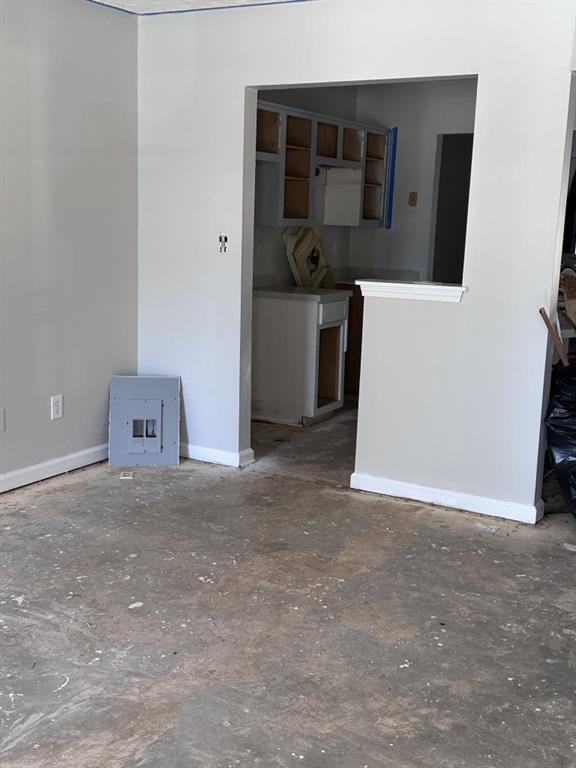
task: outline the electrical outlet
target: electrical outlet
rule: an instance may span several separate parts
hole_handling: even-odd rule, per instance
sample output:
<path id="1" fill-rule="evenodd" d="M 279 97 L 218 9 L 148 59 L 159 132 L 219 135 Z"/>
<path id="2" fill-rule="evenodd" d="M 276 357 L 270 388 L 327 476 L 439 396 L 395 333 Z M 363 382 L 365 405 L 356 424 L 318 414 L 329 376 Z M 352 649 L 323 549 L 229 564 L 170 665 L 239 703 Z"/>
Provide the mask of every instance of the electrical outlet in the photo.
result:
<path id="1" fill-rule="evenodd" d="M 228 236 L 225 234 L 219 234 L 219 252 L 221 253 L 225 253 L 227 252 L 228 244 Z"/>
<path id="2" fill-rule="evenodd" d="M 413 192 L 409 192 L 408 201 L 409 206 L 412 207 L 417 207 L 418 203 L 418 192 L 416 191 L 411 191 Z"/>
<path id="3" fill-rule="evenodd" d="M 50 401 L 51 415 L 51 419 L 53 420 L 62 418 L 63 414 L 63 394 L 51 396 Z"/>
<path id="4" fill-rule="evenodd" d="M 5 408 L 1 408 L 0 411 L 0 433 L 1 433 L 6 431 L 6 413 Z"/>

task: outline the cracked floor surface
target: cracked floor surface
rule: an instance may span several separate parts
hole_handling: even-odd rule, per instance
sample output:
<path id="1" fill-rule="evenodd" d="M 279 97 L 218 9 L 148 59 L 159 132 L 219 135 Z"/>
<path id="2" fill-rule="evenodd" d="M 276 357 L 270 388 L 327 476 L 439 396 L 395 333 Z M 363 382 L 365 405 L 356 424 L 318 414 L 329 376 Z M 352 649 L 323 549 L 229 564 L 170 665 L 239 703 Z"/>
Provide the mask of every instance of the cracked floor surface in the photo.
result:
<path id="1" fill-rule="evenodd" d="M 0 500 L 0 763 L 8 768 L 290 768 L 441 768 L 571 768 L 576 765 L 576 519 L 560 512 L 533 527 L 351 491 L 346 486 L 353 462 L 354 414 L 348 412 L 305 430 L 267 425 L 255 426 L 256 464 L 242 471 L 188 461 L 174 468 L 136 469 L 133 480 L 120 480 L 120 470 L 100 465 L 5 495 Z"/>

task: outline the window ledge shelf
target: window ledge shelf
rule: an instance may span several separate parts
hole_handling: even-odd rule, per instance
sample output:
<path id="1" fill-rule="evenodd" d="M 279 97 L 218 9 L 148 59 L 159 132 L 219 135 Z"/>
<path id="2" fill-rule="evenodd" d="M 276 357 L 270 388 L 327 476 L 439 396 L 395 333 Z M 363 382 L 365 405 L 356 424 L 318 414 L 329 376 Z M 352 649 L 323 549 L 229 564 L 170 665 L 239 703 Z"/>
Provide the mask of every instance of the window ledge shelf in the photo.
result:
<path id="1" fill-rule="evenodd" d="M 443 302 L 459 303 L 467 289 L 463 286 L 424 282 L 389 282 L 374 280 L 355 280 L 356 284 L 361 287 L 363 297 L 385 298 Z"/>

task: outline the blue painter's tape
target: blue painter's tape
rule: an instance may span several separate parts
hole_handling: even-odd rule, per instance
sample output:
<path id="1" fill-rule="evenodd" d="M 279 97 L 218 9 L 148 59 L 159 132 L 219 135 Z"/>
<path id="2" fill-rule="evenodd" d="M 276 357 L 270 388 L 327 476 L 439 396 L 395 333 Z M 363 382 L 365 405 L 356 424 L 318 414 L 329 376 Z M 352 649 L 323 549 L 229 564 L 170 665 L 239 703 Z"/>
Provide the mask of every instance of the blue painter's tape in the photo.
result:
<path id="1" fill-rule="evenodd" d="M 398 128 L 396 127 L 391 130 L 390 157 L 388 171 L 388 186 L 386 204 L 384 228 L 389 229 L 392 227 L 392 218 L 396 163 L 397 142 L 398 134 Z"/>
<path id="2" fill-rule="evenodd" d="M 240 8 L 256 8 L 264 6 L 277 5 L 281 5 L 304 2 L 313 2 L 316 0 L 265 0 L 265 2 L 228 5 L 224 4 L 220 6 L 210 6 L 198 8 L 180 9 L 161 11 L 138 12 L 125 8 L 113 5 L 102 0 L 84 0 L 87 2 L 131 15 L 140 16 L 153 16 L 177 14 L 191 13 L 218 10 L 224 10 Z"/>

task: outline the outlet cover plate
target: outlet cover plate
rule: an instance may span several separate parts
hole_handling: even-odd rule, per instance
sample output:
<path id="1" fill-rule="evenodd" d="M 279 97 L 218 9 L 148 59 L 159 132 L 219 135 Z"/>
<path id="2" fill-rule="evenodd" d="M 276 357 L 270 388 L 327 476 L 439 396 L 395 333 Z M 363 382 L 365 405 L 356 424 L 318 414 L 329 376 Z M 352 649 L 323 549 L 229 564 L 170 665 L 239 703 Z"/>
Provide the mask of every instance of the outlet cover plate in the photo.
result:
<path id="1" fill-rule="evenodd" d="M 63 417 L 63 394 L 51 396 L 50 401 L 50 408 L 51 420 L 59 419 Z"/>

